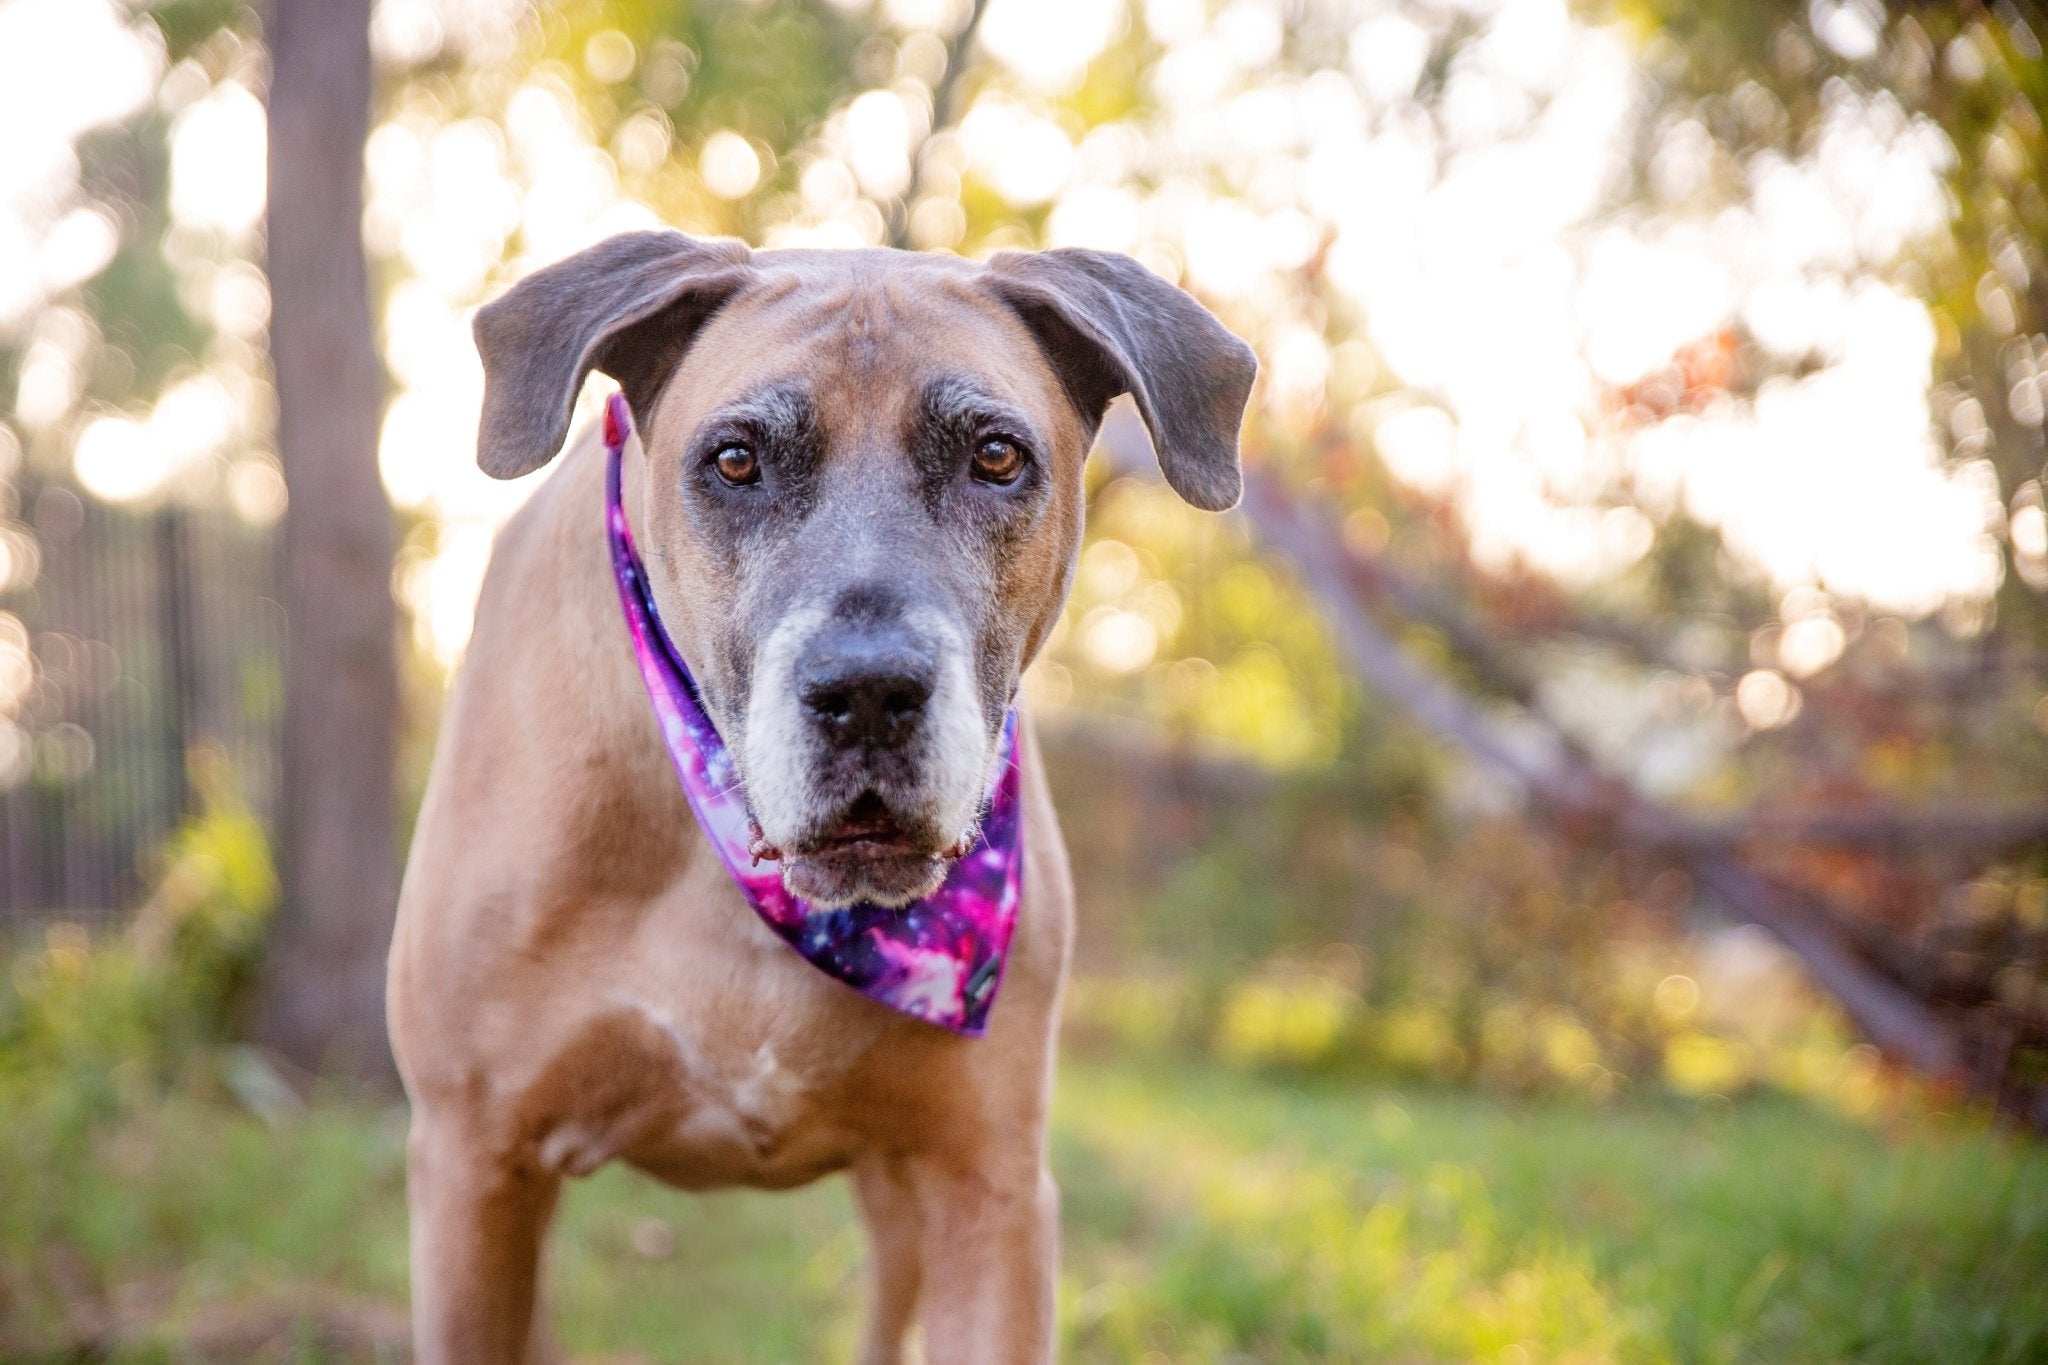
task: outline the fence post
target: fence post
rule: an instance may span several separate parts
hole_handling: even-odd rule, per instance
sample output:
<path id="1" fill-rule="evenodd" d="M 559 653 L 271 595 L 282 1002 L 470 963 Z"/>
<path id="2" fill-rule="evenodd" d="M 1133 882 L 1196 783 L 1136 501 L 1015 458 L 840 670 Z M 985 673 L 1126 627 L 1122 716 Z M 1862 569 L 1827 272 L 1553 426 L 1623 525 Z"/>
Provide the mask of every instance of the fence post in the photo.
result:
<path id="1" fill-rule="evenodd" d="M 169 503 L 154 516 L 157 600 L 156 632 L 164 694 L 161 698 L 162 728 L 171 797 L 168 823 L 174 827 L 191 814 L 193 804 L 189 758 L 191 701 L 197 681 L 193 642 L 183 514 Z"/>

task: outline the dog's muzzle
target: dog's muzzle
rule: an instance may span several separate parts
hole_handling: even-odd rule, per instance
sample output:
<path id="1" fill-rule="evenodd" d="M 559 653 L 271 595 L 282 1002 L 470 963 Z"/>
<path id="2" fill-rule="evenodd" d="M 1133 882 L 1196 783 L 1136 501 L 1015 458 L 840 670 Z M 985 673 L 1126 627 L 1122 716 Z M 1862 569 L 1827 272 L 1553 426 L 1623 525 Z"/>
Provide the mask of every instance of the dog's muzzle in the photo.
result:
<path id="1" fill-rule="evenodd" d="M 992 757 L 961 634 L 933 609 L 900 605 L 873 588 L 844 593 L 833 610 L 795 610 L 772 632 L 759 651 L 747 731 L 746 769 L 751 803 L 759 831 L 756 853 L 781 858 L 786 885 L 794 894 L 827 907 L 863 901 L 900 906 L 931 892 L 969 840 Z"/>

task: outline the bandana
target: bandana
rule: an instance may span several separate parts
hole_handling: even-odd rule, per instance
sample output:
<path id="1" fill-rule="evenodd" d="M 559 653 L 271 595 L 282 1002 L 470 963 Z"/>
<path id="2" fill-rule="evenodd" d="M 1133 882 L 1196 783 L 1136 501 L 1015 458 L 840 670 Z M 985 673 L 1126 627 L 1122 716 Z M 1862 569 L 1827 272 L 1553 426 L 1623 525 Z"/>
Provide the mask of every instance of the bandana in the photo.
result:
<path id="1" fill-rule="evenodd" d="M 693 813 L 746 900 L 764 923 L 812 965 L 892 1009 L 972 1038 L 981 1035 L 998 988 L 1015 924 L 1021 884 L 1020 773 L 1015 709 L 1004 718 L 997 778 L 972 849 L 954 862 L 944 883 L 928 897 L 901 908 L 862 904 L 836 909 L 816 909 L 788 892 L 778 871 L 757 868 L 749 850 L 751 821 L 743 788 L 728 749 L 702 706 L 694 678 L 662 625 L 626 519 L 621 498 L 622 452 L 631 421 L 623 397 L 614 394 L 605 409 L 604 435 L 609 454 L 606 514 L 615 579 L 640 670 L 669 754 Z"/>

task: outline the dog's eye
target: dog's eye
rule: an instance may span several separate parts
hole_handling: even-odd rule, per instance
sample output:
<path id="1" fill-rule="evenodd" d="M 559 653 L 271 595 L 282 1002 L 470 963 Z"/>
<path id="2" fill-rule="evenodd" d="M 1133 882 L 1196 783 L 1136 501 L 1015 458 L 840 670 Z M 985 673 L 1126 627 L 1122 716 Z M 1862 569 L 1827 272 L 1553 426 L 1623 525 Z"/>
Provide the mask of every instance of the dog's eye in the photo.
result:
<path id="1" fill-rule="evenodd" d="M 982 441 L 976 449 L 972 463 L 973 477 L 986 482 L 1005 485 L 1015 482 L 1024 468 L 1025 458 L 1023 450 L 1014 442 L 1006 438 L 994 437 Z"/>
<path id="2" fill-rule="evenodd" d="M 728 484 L 736 487 L 757 484 L 761 477 L 758 459 L 752 449 L 742 444 L 726 444 L 716 451 L 711 460 L 719 476 Z"/>

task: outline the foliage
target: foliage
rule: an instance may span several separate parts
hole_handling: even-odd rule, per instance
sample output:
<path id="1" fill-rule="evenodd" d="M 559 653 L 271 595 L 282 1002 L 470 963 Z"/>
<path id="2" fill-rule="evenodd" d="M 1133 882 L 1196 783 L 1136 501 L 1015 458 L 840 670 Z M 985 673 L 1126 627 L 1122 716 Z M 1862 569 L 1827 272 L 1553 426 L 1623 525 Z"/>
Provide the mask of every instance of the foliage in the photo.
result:
<path id="1" fill-rule="evenodd" d="M 81 926 L 58 922 L 12 957 L 0 986 L 0 1107 L 19 1121 L 10 1125 L 14 1142 L 39 1145 L 52 1170 L 65 1165 L 95 1125 L 156 1099 L 196 1068 L 208 1067 L 228 1034 L 260 950 L 263 927 L 276 899 L 276 884 L 262 827 L 229 785 L 224 763 L 202 760 L 197 769 L 203 810 L 167 842 L 157 888 L 124 929 L 96 940 Z M 12 1217 L 36 1218 L 37 1203 L 14 1202 Z"/>
<path id="2" fill-rule="evenodd" d="M 2032 1288 L 2048 1270 L 2048 1170 L 2042 1153 L 1962 1124 L 1920 1118 L 1889 1133 L 1785 1102 L 1503 1103 L 1421 1087 L 1285 1084 L 1207 1066 L 1077 1062 L 1064 1067 L 1055 1114 L 1055 1166 L 1064 1190 L 1063 1357 L 1079 1361 L 1220 1360 L 2029 1360 L 2048 1347 L 2048 1321 Z M 32 1237 L 12 1216 L 0 1220 L 0 1352 L 19 1358 L 88 1347 L 97 1358 L 388 1358 L 405 1339 L 401 1116 L 332 1100 L 275 1122 L 185 1096 L 101 1132 L 82 1161 L 55 1169 L 23 1164 L 18 1144 L 0 1144 L 0 1183 L 37 1189 L 44 1214 Z M 556 1230 L 550 1298 L 571 1354 L 698 1360 L 776 1360 L 844 1356 L 857 1323 L 862 1247 L 838 1181 L 795 1194 L 684 1196 L 613 1168 L 569 1190 Z"/>
<path id="3" fill-rule="evenodd" d="M 1231 765 L 1210 751 L 1133 767 L 1130 750 L 1102 744 L 1093 731 L 1048 727 L 1041 735 L 1056 801 L 1069 830 L 1080 904 L 1076 974 L 1064 1006 L 1073 1042 L 1119 1055 L 1204 1056 L 1265 1073 L 1460 1082 L 1498 1093 L 1564 1092 L 1597 1099 L 1668 1088 L 1690 1094 L 1779 1089 L 1862 1110 L 1882 1088 L 1876 1054 L 1856 1045 L 1839 1014 L 1804 981 L 1795 962 L 1764 933 L 1694 916 L 1695 889 L 1684 874 L 1586 854 L 1499 810 L 1446 811 L 1430 798 L 1429 770 L 1399 731 L 1377 731 L 1336 770 L 1277 775 Z"/>
<path id="4" fill-rule="evenodd" d="M 2048 638 L 2048 523 L 2041 483 L 2047 473 L 2048 201 L 2048 74 L 2043 17 L 2033 6 L 1718 0 L 1601 0 L 1580 9 L 1618 22 L 1639 42 L 1652 88 L 1650 117 L 1617 202 L 1627 214 L 1692 220 L 1754 202 L 1775 166 L 1823 158 L 1848 126 L 1932 143 L 1948 200 L 1942 229 L 1885 249 L 1867 229 L 1850 258 L 1822 268 L 1845 281 L 1885 277 L 1925 304 L 1934 335 L 1930 443 L 1948 469 L 1990 493 L 1987 545 L 1996 546 L 2000 570 L 1987 601 L 1949 603 L 1933 623 L 1873 620 L 1852 601 L 1820 608 L 1847 628 L 1847 649 L 1808 683 L 1809 714 L 1751 740 L 1729 782 L 1788 803 L 2038 799 L 2048 710 L 2040 664 Z M 1980 1074 L 2022 1096 L 2048 1075 L 2048 935 L 2037 907 L 2047 855 L 2038 842 L 2011 850 L 1785 850 L 1767 861 L 1771 871 L 1828 903 L 1862 950 L 1908 990 L 1963 1023 Z M 1786 355 L 1730 333 L 1739 388 L 1756 395 L 1824 364 L 1821 355 Z M 1786 635 L 1819 599 L 1789 597 L 1749 637 L 1754 662 L 1784 666 Z M 1658 188 L 1658 163 L 1686 143 L 1705 144 L 1702 171 L 1683 192 Z"/>

